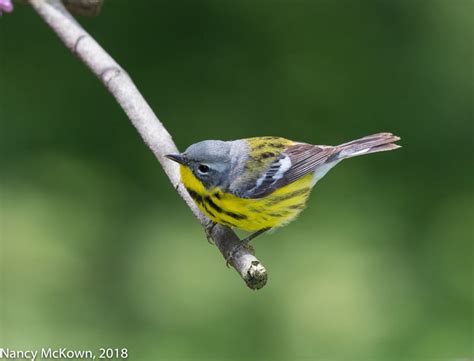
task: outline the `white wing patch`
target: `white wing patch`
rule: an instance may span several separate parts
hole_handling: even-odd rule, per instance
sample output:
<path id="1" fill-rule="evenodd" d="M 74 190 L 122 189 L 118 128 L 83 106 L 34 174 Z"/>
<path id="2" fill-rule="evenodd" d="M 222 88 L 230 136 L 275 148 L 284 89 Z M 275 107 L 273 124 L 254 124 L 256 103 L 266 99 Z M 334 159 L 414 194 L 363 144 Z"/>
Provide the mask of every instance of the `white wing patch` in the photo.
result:
<path id="1" fill-rule="evenodd" d="M 289 156 L 285 155 L 285 157 L 280 159 L 278 163 L 276 164 L 279 164 L 279 168 L 277 172 L 273 177 L 274 180 L 277 180 L 283 177 L 285 173 L 286 172 L 290 169 L 292 164 L 291 160 Z"/>
<path id="2" fill-rule="evenodd" d="M 285 173 L 291 168 L 292 164 L 290 157 L 286 155 L 278 161 L 272 164 L 268 170 L 257 179 L 255 187 L 250 189 L 245 193 L 250 193 L 254 192 L 259 188 L 263 186 L 266 188 L 268 187 L 280 179 L 284 177 Z"/>
<path id="3" fill-rule="evenodd" d="M 256 186 L 249 190 L 251 191 L 261 186 L 261 185 L 265 179 L 265 174 L 263 175 L 259 178 L 258 178 L 256 182 Z"/>

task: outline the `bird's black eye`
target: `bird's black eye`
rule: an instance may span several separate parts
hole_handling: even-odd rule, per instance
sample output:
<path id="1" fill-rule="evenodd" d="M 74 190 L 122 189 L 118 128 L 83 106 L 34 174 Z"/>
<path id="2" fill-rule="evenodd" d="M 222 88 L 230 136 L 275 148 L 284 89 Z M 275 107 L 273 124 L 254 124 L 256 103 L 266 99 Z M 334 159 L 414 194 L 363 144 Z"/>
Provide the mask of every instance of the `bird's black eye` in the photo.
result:
<path id="1" fill-rule="evenodd" d="M 206 165 L 202 164 L 200 164 L 198 168 L 199 172 L 203 174 L 208 173 L 209 169 L 210 168 Z"/>

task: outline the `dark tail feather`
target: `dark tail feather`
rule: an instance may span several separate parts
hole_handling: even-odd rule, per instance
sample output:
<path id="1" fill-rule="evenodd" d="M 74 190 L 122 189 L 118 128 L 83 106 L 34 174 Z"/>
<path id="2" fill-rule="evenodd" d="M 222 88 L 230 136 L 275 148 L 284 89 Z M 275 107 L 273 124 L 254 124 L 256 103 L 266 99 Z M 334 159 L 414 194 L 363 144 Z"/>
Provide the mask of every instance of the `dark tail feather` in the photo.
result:
<path id="1" fill-rule="evenodd" d="M 348 158 L 361 155 L 384 151 L 388 151 L 396 149 L 402 146 L 395 144 L 393 144 L 401 138 L 390 133 L 379 133 L 368 136 L 346 143 L 340 145 L 335 148 L 341 149 L 337 154 L 337 158 L 342 159 Z"/>

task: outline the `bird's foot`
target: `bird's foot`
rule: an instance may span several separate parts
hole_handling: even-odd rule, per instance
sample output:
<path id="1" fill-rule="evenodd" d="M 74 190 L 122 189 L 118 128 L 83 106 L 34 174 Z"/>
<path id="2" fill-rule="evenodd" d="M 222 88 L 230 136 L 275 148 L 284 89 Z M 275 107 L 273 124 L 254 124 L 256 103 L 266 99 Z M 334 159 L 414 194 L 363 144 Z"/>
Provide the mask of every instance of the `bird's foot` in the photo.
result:
<path id="1" fill-rule="evenodd" d="M 210 243 L 211 245 L 215 245 L 215 243 L 212 237 L 212 231 L 214 227 L 215 227 L 217 223 L 213 222 L 211 222 L 211 224 L 209 228 L 206 227 L 205 230 L 206 237 L 209 244 Z"/>

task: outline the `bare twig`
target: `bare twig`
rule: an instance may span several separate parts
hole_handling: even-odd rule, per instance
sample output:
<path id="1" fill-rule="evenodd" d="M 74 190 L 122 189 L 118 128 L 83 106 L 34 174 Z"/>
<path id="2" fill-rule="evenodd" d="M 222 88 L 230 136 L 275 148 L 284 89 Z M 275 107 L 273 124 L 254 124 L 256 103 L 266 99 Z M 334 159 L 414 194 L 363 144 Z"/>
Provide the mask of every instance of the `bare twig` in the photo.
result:
<path id="1" fill-rule="evenodd" d="M 100 45 L 79 25 L 62 4 L 60 0 L 29 0 L 30 3 L 36 11 L 54 31 L 68 48 L 84 62 L 87 66 L 103 83 L 115 98 L 127 115 L 145 142 L 157 158 L 170 180 L 204 228 L 208 232 L 222 254 L 225 258 L 241 242 L 236 234 L 227 227 L 217 225 L 213 227 L 209 219 L 200 212 L 180 182 L 178 166 L 173 162 L 165 158 L 165 154 L 177 152 L 177 148 L 168 132 L 153 112 L 128 75 Z M 267 280 L 267 273 L 265 268 L 249 249 L 241 247 L 234 255 L 230 262 L 251 289 L 258 289 L 264 286 Z"/>

